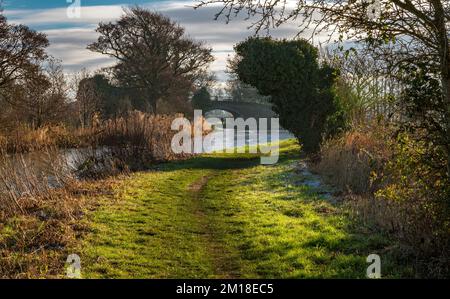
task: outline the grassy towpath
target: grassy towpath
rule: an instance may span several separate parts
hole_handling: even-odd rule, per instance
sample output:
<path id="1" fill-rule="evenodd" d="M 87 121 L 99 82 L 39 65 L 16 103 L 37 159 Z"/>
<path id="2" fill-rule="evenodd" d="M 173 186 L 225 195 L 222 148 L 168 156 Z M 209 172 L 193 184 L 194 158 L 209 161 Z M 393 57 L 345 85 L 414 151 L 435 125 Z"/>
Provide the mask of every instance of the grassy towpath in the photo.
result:
<path id="1" fill-rule="evenodd" d="M 89 230 L 76 249 L 81 257 L 83 278 L 293 278 L 344 277 L 365 278 L 367 265 L 366 257 L 373 252 L 382 256 L 382 276 L 387 277 L 398 277 L 408 270 L 388 251 L 393 245 L 386 237 L 351 218 L 343 206 L 333 202 L 324 192 L 323 187 L 319 188 L 304 184 L 310 179 L 298 171 L 298 146 L 292 141 L 281 142 L 281 155 L 279 164 L 268 166 L 260 165 L 257 156 L 244 154 L 224 155 L 206 155 L 185 161 L 164 164 L 146 172 L 136 173 L 122 181 L 112 197 L 101 199 L 99 208 L 89 213 L 86 220 Z"/>

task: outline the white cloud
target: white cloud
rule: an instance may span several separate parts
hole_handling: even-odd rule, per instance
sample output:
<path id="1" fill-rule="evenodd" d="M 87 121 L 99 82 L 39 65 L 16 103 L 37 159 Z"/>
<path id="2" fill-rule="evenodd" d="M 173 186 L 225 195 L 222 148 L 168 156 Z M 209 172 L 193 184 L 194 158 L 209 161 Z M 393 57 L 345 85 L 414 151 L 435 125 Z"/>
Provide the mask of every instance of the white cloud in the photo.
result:
<path id="1" fill-rule="evenodd" d="M 85 48 L 90 43 L 96 40 L 98 36 L 95 30 L 98 23 L 117 20 L 123 13 L 123 5 L 111 5 L 109 6 L 88 6 L 82 7 L 81 18 L 67 18 L 66 8 L 61 8 L 42 10 L 11 10 L 5 12 L 10 21 L 17 23 L 23 23 L 46 33 L 51 43 L 48 50 L 50 54 L 63 61 L 64 66 L 68 72 L 77 71 L 84 67 L 92 70 L 113 64 L 113 59 L 91 52 Z M 211 68 L 220 80 L 225 80 L 226 59 L 233 54 L 233 45 L 255 33 L 247 28 L 251 23 L 240 17 L 234 19 L 227 25 L 224 20 L 213 21 L 214 15 L 219 10 L 219 6 L 210 6 L 194 10 L 191 3 L 174 1 L 172 2 L 164 2 L 150 3 L 145 6 L 167 15 L 178 22 L 185 28 L 188 35 L 195 39 L 205 41 L 207 45 L 211 46 L 216 59 Z M 271 35 L 275 37 L 293 37 L 299 30 L 293 23 L 271 31 Z M 324 35 L 318 38 L 324 40 Z"/>
<path id="2" fill-rule="evenodd" d="M 57 58 L 62 60 L 64 66 L 67 72 L 76 72 L 83 68 L 85 68 L 92 71 L 100 68 L 112 65 L 115 61 L 113 59 L 101 54 L 92 52 L 86 49 L 87 45 L 97 39 L 98 35 L 94 30 L 94 28 L 70 28 L 66 29 L 59 29 L 45 30 L 51 45 L 48 50 L 49 54 Z"/>

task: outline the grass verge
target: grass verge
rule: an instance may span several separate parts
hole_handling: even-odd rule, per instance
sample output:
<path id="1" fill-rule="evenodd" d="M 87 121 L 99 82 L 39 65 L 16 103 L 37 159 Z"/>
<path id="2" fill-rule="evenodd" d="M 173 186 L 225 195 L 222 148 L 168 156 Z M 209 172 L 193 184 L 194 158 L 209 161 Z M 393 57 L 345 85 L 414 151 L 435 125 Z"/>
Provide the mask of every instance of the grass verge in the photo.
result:
<path id="1" fill-rule="evenodd" d="M 281 142 L 281 155 L 279 164 L 268 166 L 259 165 L 258 157 L 246 154 L 234 155 L 217 154 L 206 155 L 185 161 L 168 163 L 157 167 L 147 172 L 136 173 L 123 181 L 113 197 L 104 197 L 99 208 L 85 220 L 90 231 L 75 250 L 81 254 L 82 272 L 84 278 L 365 278 L 367 265 L 365 257 L 374 252 L 381 256 L 383 277 L 411 277 L 411 269 L 402 263 L 401 256 L 397 255 L 394 243 L 386 236 L 360 223 L 348 214 L 344 206 L 330 199 L 327 187 L 307 185 L 309 178 L 298 171 L 298 146 L 292 141 Z"/>

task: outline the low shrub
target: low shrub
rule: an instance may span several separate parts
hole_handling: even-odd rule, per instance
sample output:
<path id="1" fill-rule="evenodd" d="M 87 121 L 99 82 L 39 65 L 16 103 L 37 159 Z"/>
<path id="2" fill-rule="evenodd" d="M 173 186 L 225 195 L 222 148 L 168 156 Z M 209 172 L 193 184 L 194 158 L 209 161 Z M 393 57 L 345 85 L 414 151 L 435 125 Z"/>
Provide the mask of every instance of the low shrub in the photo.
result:
<path id="1" fill-rule="evenodd" d="M 383 185 L 375 193 L 375 201 L 387 202 L 394 206 L 397 212 L 392 222 L 393 228 L 403 244 L 407 244 L 411 253 L 415 255 L 419 272 L 432 277 L 445 277 L 444 274 L 450 275 L 450 183 L 446 171 L 446 153 L 438 147 L 427 143 L 424 138 L 413 137 L 409 134 L 401 133 L 394 139 L 390 140 L 390 146 L 393 150 L 392 159 L 387 162 L 379 179 Z M 441 163 L 437 168 L 436 163 Z"/>

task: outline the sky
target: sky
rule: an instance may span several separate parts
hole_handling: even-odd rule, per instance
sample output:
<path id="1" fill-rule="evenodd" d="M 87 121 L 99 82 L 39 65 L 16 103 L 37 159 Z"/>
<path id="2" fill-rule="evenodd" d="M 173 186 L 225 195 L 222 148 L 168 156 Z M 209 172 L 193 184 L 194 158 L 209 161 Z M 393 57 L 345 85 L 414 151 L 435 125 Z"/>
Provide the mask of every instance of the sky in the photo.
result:
<path id="1" fill-rule="evenodd" d="M 85 68 L 91 71 L 114 64 L 114 60 L 106 56 L 86 50 L 86 46 L 96 40 L 98 36 L 95 30 L 99 22 L 115 22 L 123 13 L 123 8 L 135 4 L 157 11 L 168 16 L 186 28 L 187 35 L 196 40 L 202 41 L 212 48 L 215 59 L 211 66 L 211 71 L 215 73 L 218 80 L 224 82 L 227 78 L 226 70 L 227 58 L 233 55 L 233 45 L 256 33 L 248 28 L 252 21 L 245 20 L 244 16 L 233 19 L 230 23 L 226 24 L 224 19 L 214 20 L 215 13 L 219 10 L 220 6 L 210 6 L 195 10 L 192 8 L 196 1 L 190 0 L 179 0 L 175 1 L 167 0 L 135 0 L 129 1 L 121 0 L 3 0 L 4 13 L 10 22 L 24 24 L 35 30 L 44 32 L 50 40 L 49 54 L 61 60 L 67 73 L 73 73 Z M 290 23 L 271 31 L 270 34 L 275 37 L 294 37 L 298 30 L 296 23 Z M 75 1 L 81 4 L 80 17 L 74 17 L 71 8 Z"/>

